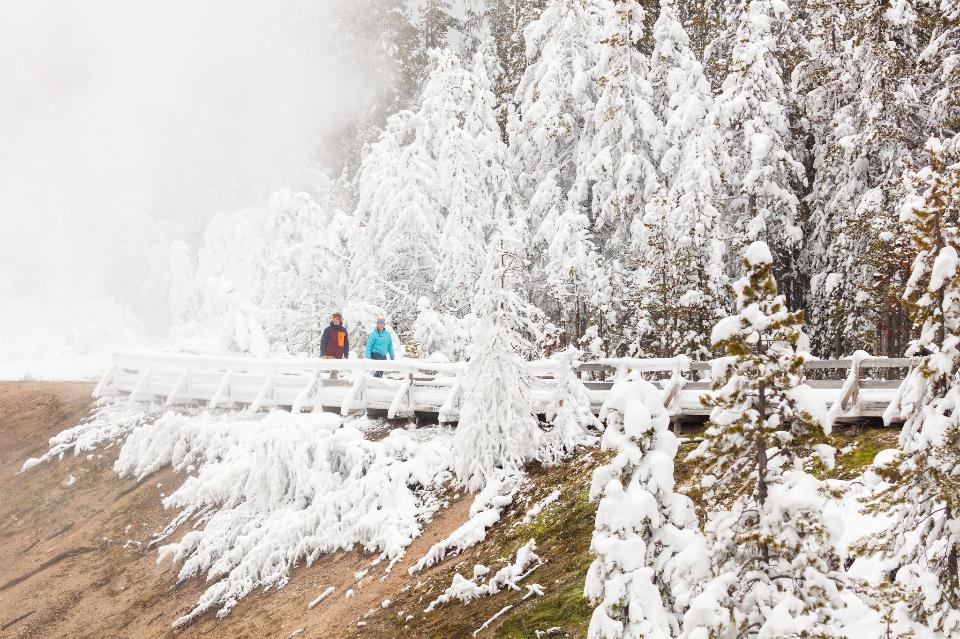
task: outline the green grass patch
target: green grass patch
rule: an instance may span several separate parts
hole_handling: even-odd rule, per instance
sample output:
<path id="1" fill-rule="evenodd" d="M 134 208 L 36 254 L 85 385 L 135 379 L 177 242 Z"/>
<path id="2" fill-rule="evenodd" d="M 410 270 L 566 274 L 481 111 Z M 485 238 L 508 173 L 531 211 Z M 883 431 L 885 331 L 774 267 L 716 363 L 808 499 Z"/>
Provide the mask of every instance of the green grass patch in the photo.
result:
<path id="1" fill-rule="evenodd" d="M 856 447 L 845 454 L 838 454 L 836 458 L 836 466 L 828 476 L 839 479 L 851 479 L 860 475 L 871 465 L 877 453 L 883 450 L 897 447 L 898 443 L 899 429 L 879 428 L 871 428 L 859 431 L 856 435 L 847 432 L 835 435 L 838 453 L 843 448 L 852 444 Z"/>
<path id="2" fill-rule="evenodd" d="M 544 584 L 546 593 L 544 597 L 531 600 L 519 608 L 499 630 L 498 637 L 506 639 L 522 639 L 536 636 L 536 631 L 543 631 L 553 628 L 562 628 L 566 635 L 572 637 L 585 637 L 593 609 L 583 595 L 584 579 L 591 557 L 587 554 L 578 555 L 573 564 L 565 567 L 565 573 L 558 583 Z M 531 581 L 537 581 L 533 576 Z M 560 637 L 565 635 L 558 633 Z"/>

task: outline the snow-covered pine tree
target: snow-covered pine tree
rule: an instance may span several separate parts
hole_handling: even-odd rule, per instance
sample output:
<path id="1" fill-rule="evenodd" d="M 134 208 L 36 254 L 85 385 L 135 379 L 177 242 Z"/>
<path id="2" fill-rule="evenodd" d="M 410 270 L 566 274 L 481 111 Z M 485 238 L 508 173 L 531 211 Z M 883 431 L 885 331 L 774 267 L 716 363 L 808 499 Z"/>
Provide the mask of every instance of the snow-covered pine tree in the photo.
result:
<path id="1" fill-rule="evenodd" d="M 960 155 L 960 4 L 946 0 L 941 0 L 940 10 L 930 43 L 921 55 L 921 60 L 933 63 L 934 71 L 930 74 L 924 93 L 933 95 L 931 107 L 931 119 L 937 135 L 945 141 L 945 145 L 952 153 Z"/>
<path id="2" fill-rule="evenodd" d="M 596 313 L 588 305 L 598 290 L 593 281 L 599 266 L 588 219 L 582 211 L 569 208 L 567 197 L 576 174 L 576 150 L 583 126 L 583 113 L 592 108 L 595 90 L 590 75 L 596 27 L 584 0 L 552 0 L 539 18 L 525 28 L 526 56 L 530 61 L 521 78 L 514 97 L 516 108 L 507 125 L 509 138 L 508 165 L 517 183 L 518 197 L 524 202 L 523 215 L 532 234 L 527 247 L 534 281 L 548 280 L 548 286 L 534 293 L 533 299 L 563 331 L 561 341 L 574 344 L 583 333 L 589 316 Z"/>
<path id="3" fill-rule="evenodd" d="M 366 226 L 370 248 L 395 300 L 388 308 L 401 335 L 409 335 L 420 297 L 426 296 L 440 308 L 462 313 L 470 307 L 467 301 L 482 267 L 483 246 L 490 231 L 495 191 L 504 180 L 503 162 L 504 148 L 494 119 L 492 99 L 482 57 L 478 54 L 473 71 L 464 68 L 455 54 L 445 50 L 432 52 L 433 65 L 415 113 L 402 112 L 391 117 L 379 141 L 372 146 L 360 170 L 358 211 Z"/>
<path id="4" fill-rule="evenodd" d="M 689 39 L 677 16 L 674 0 L 662 0 L 654 31 L 654 47 L 651 59 L 651 79 L 654 109 L 664 124 L 666 150 L 659 164 L 668 187 L 665 205 L 644 218 L 641 236 L 642 263 L 646 273 L 640 306 L 647 324 L 635 351 L 660 356 L 683 353 L 693 356 L 708 357 L 710 353 L 709 332 L 713 324 L 725 314 L 726 297 L 720 217 L 715 202 L 721 188 L 719 167 L 722 142 L 717 128 L 709 115 L 712 108 L 711 89 L 690 46 Z"/>
<path id="5" fill-rule="evenodd" d="M 535 457 L 538 426 L 528 394 L 529 380 L 520 351 L 531 348 L 522 335 L 532 331 L 531 318 L 535 313 L 516 291 L 520 288 L 525 271 L 521 241 L 503 218 L 491 242 L 486 263 L 474 301 L 473 312 L 481 321 L 475 332 L 465 379 L 464 400 L 453 442 L 454 470 L 461 484 L 470 491 L 480 490 L 497 468 L 509 473 L 521 472 L 524 464 Z"/>
<path id="6" fill-rule="evenodd" d="M 725 223 L 731 236 L 730 256 L 740 255 L 750 241 L 766 240 L 777 260 L 778 278 L 789 302 L 797 306 L 800 300 L 802 278 L 796 260 L 803 240 L 798 211 L 798 199 L 791 189 L 791 182 L 804 175 L 803 167 L 792 157 L 789 125 L 787 114 L 788 96 L 779 59 L 779 37 L 790 15 L 786 3 L 773 0 L 748 0 L 742 5 L 727 75 L 715 103 L 716 118 L 724 139 L 725 164 L 723 174 L 729 189 L 729 200 L 724 208 Z M 735 258 L 730 260 L 731 271 L 736 268 Z"/>
<path id="7" fill-rule="evenodd" d="M 405 188 L 403 156 L 405 147 L 411 143 L 414 133 L 413 128 L 414 114 L 409 111 L 399 111 L 389 117 L 377 141 L 368 147 L 357 175 L 357 196 L 356 217 L 365 227 L 370 252 L 376 252 L 392 226 L 396 212 L 393 208 L 397 195 Z"/>
<path id="8" fill-rule="evenodd" d="M 344 150 L 334 159 L 342 159 L 348 173 L 352 176 L 359 166 L 365 146 L 374 142 L 388 117 L 399 110 L 413 107 L 425 78 L 427 60 L 426 51 L 420 42 L 420 35 L 409 3 L 404 0 L 353 0 L 340 6 L 334 18 L 344 46 L 336 48 L 334 63 L 356 70 L 356 91 L 364 97 L 351 124 L 337 131 L 333 146 Z"/>
<path id="9" fill-rule="evenodd" d="M 417 137 L 401 151 L 398 184 L 401 185 L 394 198 L 387 202 L 384 211 L 387 229 L 374 254 L 379 269 L 392 291 L 398 292 L 396 303 L 390 308 L 393 319 L 402 334 L 406 335 L 416 315 L 416 301 L 423 296 L 432 296 L 438 265 L 437 261 L 442 211 L 436 192 L 437 180 L 435 162 Z"/>
<path id="10" fill-rule="evenodd" d="M 526 26 L 540 15 L 546 4 L 546 0 L 486 0 L 485 16 L 498 60 L 498 66 L 501 72 L 496 79 L 494 90 L 498 105 L 506 105 L 514 94 L 518 83 L 528 62 L 525 56 L 526 48 L 524 40 Z M 499 121 L 503 127 L 506 122 L 507 108 L 500 111 Z"/>
<path id="11" fill-rule="evenodd" d="M 471 59 L 486 43 L 490 37 L 489 25 L 486 19 L 486 0 L 463 0 L 463 18 L 460 25 L 461 37 L 461 43 L 459 53 L 462 59 Z"/>
<path id="12" fill-rule="evenodd" d="M 595 437 L 588 432 L 588 427 L 600 431 L 603 426 L 593 413 L 589 393 L 574 369 L 579 365 L 583 353 L 575 348 L 569 348 L 551 356 L 551 360 L 557 364 L 554 375 L 555 383 L 555 393 L 547 418 L 551 426 L 550 430 L 542 434 L 538 441 L 537 458 L 546 465 L 555 465 L 580 448 L 594 443 Z"/>
<path id="13" fill-rule="evenodd" d="M 375 266 L 390 296 L 386 306 L 400 335 L 407 336 L 418 311 L 416 302 L 423 296 L 433 297 L 433 283 L 436 277 L 438 247 L 443 212 L 439 198 L 435 159 L 417 130 L 427 126 L 430 110 L 421 108 L 417 113 L 402 111 L 390 117 L 378 141 L 370 147 L 362 163 L 358 178 L 358 201 L 356 217 L 362 226 L 363 247 L 368 263 Z"/>
<path id="14" fill-rule="evenodd" d="M 449 0 L 423 0 L 419 12 L 419 24 L 423 45 L 423 50 L 429 52 L 433 50 L 447 48 L 449 32 L 460 26 L 460 22 L 454 15 L 453 3 Z"/>
<path id="15" fill-rule="evenodd" d="M 601 40 L 594 45 L 597 63 L 593 73 L 599 88 L 597 99 L 586 119 L 577 160 L 578 174 L 575 179 L 572 197 L 575 203 L 585 207 L 609 255 L 619 253 L 630 244 L 632 224 L 644 214 L 644 208 L 664 191 L 656 166 L 664 150 L 662 125 L 651 105 L 653 94 L 648 79 L 650 59 L 637 48 L 643 36 L 646 13 L 638 0 L 622 0 L 602 3 Z"/>
<path id="16" fill-rule="evenodd" d="M 576 174 L 576 148 L 582 129 L 584 112 L 592 108 L 596 91 L 590 77 L 596 28 L 583 0 L 552 0 L 542 14 L 526 28 L 524 35 L 527 46 L 526 56 L 530 61 L 521 78 L 514 97 L 515 113 L 508 123 L 509 145 L 509 166 L 516 176 L 519 196 L 530 203 L 530 224 L 533 229 L 538 227 L 553 199 L 553 188 L 558 186 L 564 199 L 571 187 Z M 547 191 L 541 197 L 536 196 L 542 189 Z"/>
<path id="17" fill-rule="evenodd" d="M 674 491 L 674 459 L 680 443 L 669 430 L 669 418 L 663 405 L 661 392 L 644 379 L 619 385 L 607 401 L 606 428 L 602 437 L 601 448 L 616 452 L 611 462 L 594 470 L 590 499 L 600 498 L 591 548 L 596 557 L 588 571 L 584 593 L 597 604 L 592 616 L 587 636 L 593 639 L 662 639 L 679 636 L 681 616 L 695 594 L 698 583 L 708 576 L 706 551 L 692 502 L 689 498 Z"/>
<path id="18" fill-rule="evenodd" d="M 548 294 L 545 300 L 547 314 L 564 330 L 561 342 L 567 344 L 575 343 L 582 336 L 600 303 L 603 291 L 601 284 L 603 276 L 600 258 L 593 241 L 587 216 L 571 207 L 560 186 L 554 185 L 551 206 L 541 224 L 538 235 L 547 241 L 546 250 L 541 252 L 539 272 L 547 285 L 541 290 Z"/>
<path id="19" fill-rule="evenodd" d="M 496 194 L 505 180 L 504 158 L 505 146 L 496 120 L 494 99 L 487 73 L 484 49 L 475 54 L 472 69 L 459 74 L 462 78 L 459 111 L 456 115 L 456 123 L 440 144 L 437 168 L 446 214 L 439 247 L 439 268 L 434 286 L 440 308 L 459 316 L 467 313 L 485 260 L 487 239 L 491 231 Z M 456 67 L 451 63 L 450 73 L 456 73 Z"/>
<path id="20" fill-rule="evenodd" d="M 646 11 L 638 0 L 597 3 L 600 37 L 595 46 L 593 76 L 598 88 L 598 98 L 587 116 L 577 149 L 577 174 L 569 197 L 575 211 L 586 214 L 592 223 L 596 243 L 601 249 L 605 278 L 616 292 L 617 303 L 602 304 L 611 316 L 603 327 L 615 334 L 603 335 L 618 353 L 633 339 L 631 323 L 625 318 L 633 315 L 638 298 L 637 289 L 645 274 L 642 262 L 644 255 L 636 235 L 645 215 L 664 216 L 665 192 L 657 167 L 664 148 L 662 125 L 651 107 L 652 89 L 648 80 L 649 58 L 638 48 L 645 32 Z"/>
<path id="21" fill-rule="evenodd" d="M 917 100 L 920 44 L 924 39 L 913 0 L 893 2 L 859 3 L 849 9 L 844 17 L 848 30 L 830 33 L 842 43 L 820 47 L 821 64 L 828 72 L 823 80 L 825 95 L 815 94 L 811 98 L 824 102 L 821 109 L 832 116 L 818 140 L 814 161 L 815 179 L 810 197 L 812 242 L 807 259 L 811 271 L 810 304 L 813 345 L 824 356 L 840 356 L 861 349 L 881 355 L 898 356 L 906 347 L 910 325 L 905 308 L 898 303 L 904 292 L 912 260 L 910 239 L 896 219 L 904 194 L 902 175 L 918 158 L 929 132 L 925 110 Z"/>
<path id="22" fill-rule="evenodd" d="M 825 408 L 803 383 L 803 354 L 796 352 L 803 321 L 803 312 L 790 312 L 772 274 L 773 259 L 766 244 L 757 241 L 747 248 L 743 262 L 746 275 L 734 284 L 737 313 L 718 322 L 712 334 L 713 343 L 728 354 L 714 363 L 712 393 L 701 400 L 712 410 L 703 442 L 686 458 L 695 464 L 708 509 L 707 533 L 714 576 L 684 615 L 685 637 L 737 638 L 747 636 L 834 636 L 835 612 L 844 605 L 838 593 L 844 582 L 834 547 L 837 532 L 823 516 L 822 505 L 827 496 L 827 486 L 804 468 L 816 454 L 829 464 L 834 450 L 827 444 L 830 425 Z"/>
<path id="23" fill-rule="evenodd" d="M 938 140 L 931 140 L 930 164 L 913 175 L 914 197 L 904 208 L 903 221 L 907 223 L 919 250 L 908 285 L 907 298 L 919 336 L 912 342 L 907 355 L 924 354 L 909 375 L 902 403 L 908 410 L 900 438 L 901 456 L 879 472 L 892 484 L 873 498 L 868 510 L 891 518 L 891 525 L 880 537 L 878 546 L 900 566 L 897 579 L 907 587 L 909 607 L 914 618 L 951 637 L 960 634 L 960 483 L 956 474 L 960 466 L 960 332 L 960 158 L 955 156 L 949 165 Z"/>

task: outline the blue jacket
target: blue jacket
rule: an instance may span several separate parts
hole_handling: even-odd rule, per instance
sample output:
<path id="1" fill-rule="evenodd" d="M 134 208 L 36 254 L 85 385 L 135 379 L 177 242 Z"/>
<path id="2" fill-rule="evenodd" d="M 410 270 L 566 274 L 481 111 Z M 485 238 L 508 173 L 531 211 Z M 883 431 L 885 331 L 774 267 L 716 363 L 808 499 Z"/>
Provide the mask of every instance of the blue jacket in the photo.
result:
<path id="1" fill-rule="evenodd" d="M 385 356 L 389 355 L 392 360 L 394 357 L 394 353 L 392 337 L 389 331 L 374 329 L 368 337 L 366 345 L 365 357 L 369 359 L 375 353 Z"/>

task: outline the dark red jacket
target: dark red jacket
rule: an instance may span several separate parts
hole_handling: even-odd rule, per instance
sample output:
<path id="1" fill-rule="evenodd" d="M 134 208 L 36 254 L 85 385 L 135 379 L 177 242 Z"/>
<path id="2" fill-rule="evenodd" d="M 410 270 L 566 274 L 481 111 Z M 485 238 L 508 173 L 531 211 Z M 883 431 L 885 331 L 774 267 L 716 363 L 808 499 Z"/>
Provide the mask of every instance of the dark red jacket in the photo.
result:
<path id="1" fill-rule="evenodd" d="M 349 350 L 349 337 L 347 331 L 342 324 L 338 326 L 332 323 L 323 330 L 320 348 L 321 356 L 328 356 L 336 358 L 345 358 Z"/>

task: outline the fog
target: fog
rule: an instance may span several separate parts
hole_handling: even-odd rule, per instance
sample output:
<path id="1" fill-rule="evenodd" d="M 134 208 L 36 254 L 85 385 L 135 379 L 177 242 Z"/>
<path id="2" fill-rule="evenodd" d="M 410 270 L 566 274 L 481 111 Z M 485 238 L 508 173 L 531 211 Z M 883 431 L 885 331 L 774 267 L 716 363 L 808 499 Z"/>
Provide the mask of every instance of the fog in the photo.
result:
<path id="1" fill-rule="evenodd" d="M 309 188 L 318 170 L 337 171 L 337 157 L 326 141 L 356 113 L 365 96 L 355 86 L 358 75 L 376 72 L 351 65 L 336 18 L 346 3 L 333 0 L 231 0 L 136 2 L 95 0 L 82 3 L 36 0 L 8 5 L 0 25 L 0 316 L 28 300 L 47 314 L 71 314 L 71 303 L 109 296 L 124 305 L 126 296 L 146 275 L 145 249 L 159 220 L 174 220 L 199 234 L 212 213 L 253 205 L 278 187 Z M 8 329 L 0 340 L 21 340 Z"/>

